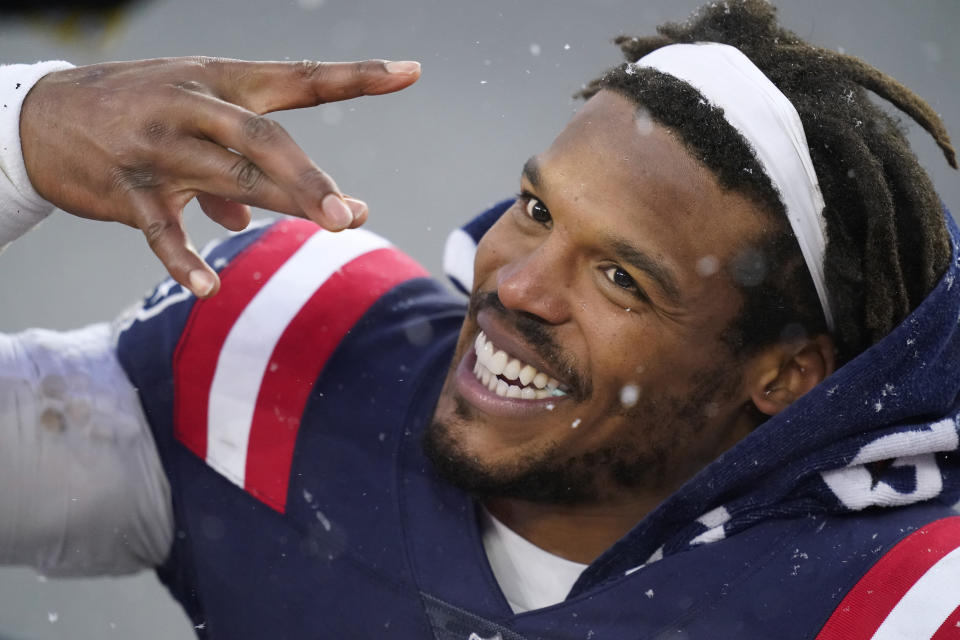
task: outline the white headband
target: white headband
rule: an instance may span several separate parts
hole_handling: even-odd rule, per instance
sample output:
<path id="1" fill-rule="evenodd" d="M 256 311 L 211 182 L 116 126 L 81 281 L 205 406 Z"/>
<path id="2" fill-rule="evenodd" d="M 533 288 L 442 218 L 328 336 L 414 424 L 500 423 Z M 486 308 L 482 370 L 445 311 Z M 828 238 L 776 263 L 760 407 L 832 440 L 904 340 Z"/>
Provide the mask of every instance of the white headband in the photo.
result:
<path id="1" fill-rule="evenodd" d="M 828 329 L 833 330 L 834 324 L 824 277 L 824 259 L 826 239 L 825 222 L 822 214 L 824 203 L 810 156 L 803 128 L 797 111 L 789 100 L 742 52 L 732 46 L 716 43 L 671 44 L 654 51 L 635 62 L 635 66 L 651 68 L 686 82 L 699 91 L 713 106 L 722 108 L 727 122 L 740 132 L 752 147 L 762 167 L 779 194 L 820 299 Z"/>

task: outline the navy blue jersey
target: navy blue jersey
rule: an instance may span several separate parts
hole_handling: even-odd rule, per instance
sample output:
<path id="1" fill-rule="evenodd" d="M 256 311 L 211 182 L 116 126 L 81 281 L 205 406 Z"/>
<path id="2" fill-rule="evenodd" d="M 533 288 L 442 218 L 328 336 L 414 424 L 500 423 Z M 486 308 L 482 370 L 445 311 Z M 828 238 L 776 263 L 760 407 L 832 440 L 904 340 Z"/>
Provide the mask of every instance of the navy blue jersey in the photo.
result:
<path id="1" fill-rule="evenodd" d="M 937 634 L 960 619 L 960 525 L 949 509 L 936 501 L 906 501 L 897 508 L 822 509 L 806 484 L 797 485 L 810 508 L 804 513 L 769 507 L 744 525 L 733 508 L 715 507 L 684 526 L 698 533 L 683 542 L 640 540 L 646 521 L 589 567 L 564 603 L 514 616 L 496 583 L 483 550 L 475 501 L 436 477 L 418 442 L 432 415 L 465 311 L 464 300 L 444 288 L 408 257 L 373 234 L 357 230 L 334 235 L 300 220 L 287 220 L 227 239 L 207 256 L 224 280 L 220 295 L 200 302 L 172 282 L 160 286 L 119 339 L 120 361 L 140 393 L 173 493 L 177 537 L 159 576 L 187 610 L 202 637 L 214 639 L 397 637 L 449 640 L 567 638 L 880 638 L 886 624 L 921 620 Z M 852 462 L 839 455 L 832 463 L 849 469 Z M 717 504 L 704 498 L 690 510 Z"/>

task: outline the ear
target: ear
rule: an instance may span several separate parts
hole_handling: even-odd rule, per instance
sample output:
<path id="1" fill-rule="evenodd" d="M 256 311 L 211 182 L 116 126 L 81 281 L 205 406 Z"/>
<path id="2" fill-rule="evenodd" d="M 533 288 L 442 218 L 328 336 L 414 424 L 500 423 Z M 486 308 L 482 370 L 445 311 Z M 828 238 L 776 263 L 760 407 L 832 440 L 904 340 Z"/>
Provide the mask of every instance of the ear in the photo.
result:
<path id="1" fill-rule="evenodd" d="M 821 334 L 811 338 L 795 341 L 780 342 L 761 352 L 748 366 L 747 390 L 753 403 L 760 412 L 769 416 L 775 415 L 797 400 L 834 372 L 836 364 L 835 345 L 830 335 Z"/>

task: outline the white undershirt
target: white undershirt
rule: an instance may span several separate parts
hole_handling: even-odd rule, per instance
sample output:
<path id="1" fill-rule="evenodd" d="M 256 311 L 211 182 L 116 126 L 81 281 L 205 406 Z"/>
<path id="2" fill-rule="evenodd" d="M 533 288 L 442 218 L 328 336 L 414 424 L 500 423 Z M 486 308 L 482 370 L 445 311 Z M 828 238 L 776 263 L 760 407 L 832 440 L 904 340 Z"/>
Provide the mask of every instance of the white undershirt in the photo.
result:
<path id="1" fill-rule="evenodd" d="M 533 544 L 510 529 L 486 510 L 482 508 L 481 523 L 483 545 L 493 573 L 514 614 L 553 605 L 564 601 L 576 581 L 587 565 L 564 559 Z"/>

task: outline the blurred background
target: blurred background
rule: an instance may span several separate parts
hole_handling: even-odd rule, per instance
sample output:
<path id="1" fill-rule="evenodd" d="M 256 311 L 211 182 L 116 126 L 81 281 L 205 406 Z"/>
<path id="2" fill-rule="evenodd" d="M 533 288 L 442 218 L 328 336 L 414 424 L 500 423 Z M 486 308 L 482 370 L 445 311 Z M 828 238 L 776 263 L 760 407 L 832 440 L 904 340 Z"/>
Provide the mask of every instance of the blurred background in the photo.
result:
<path id="1" fill-rule="evenodd" d="M 580 103 L 569 97 L 587 81 L 621 59 L 610 39 L 620 33 L 650 34 L 659 22 L 684 19 L 700 2 L 693 0 L 506 1 L 416 0 L 141 0 L 116 8 L 82 12 L 71 8 L 25 14 L 11 11 L 15 4 L 0 2 L 0 61 L 7 63 L 63 58 L 79 65 L 106 60 L 199 54 L 262 60 L 414 59 L 423 62 L 423 78 L 406 92 L 276 115 L 302 147 L 337 180 L 342 190 L 368 201 L 372 213 L 368 227 L 391 239 L 437 274 L 446 232 L 485 207 L 517 191 L 520 169 L 526 158 L 546 147 Z M 35 325 L 65 329 L 113 317 L 165 275 L 138 232 L 118 225 L 93 224 L 58 213 L 0 256 L 0 330 L 9 332 Z M 954 137 L 960 139 L 960 47 L 956 35 L 960 20 L 958 0 L 778 0 L 782 23 L 813 43 L 857 55 L 912 87 L 941 114 Z M 0 640 L 124 638 L 179 640 L 195 637 L 190 624 L 151 573 L 123 579 L 46 580 L 25 569 L 0 569 Z M 914 124 L 904 121 L 914 146 L 949 208 L 960 212 L 960 175 L 949 169 L 933 142 Z M 222 233 L 191 203 L 185 216 L 197 246 Z"/>

